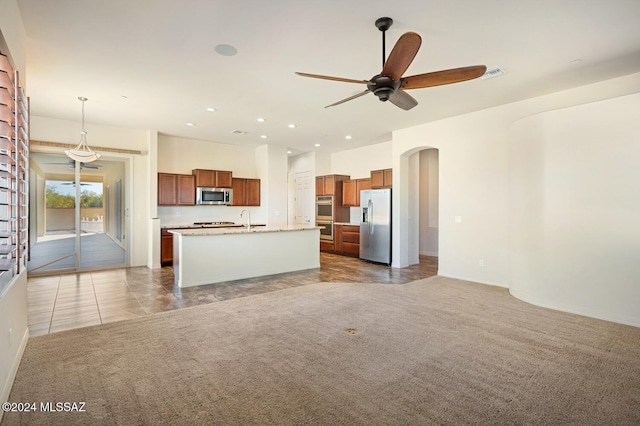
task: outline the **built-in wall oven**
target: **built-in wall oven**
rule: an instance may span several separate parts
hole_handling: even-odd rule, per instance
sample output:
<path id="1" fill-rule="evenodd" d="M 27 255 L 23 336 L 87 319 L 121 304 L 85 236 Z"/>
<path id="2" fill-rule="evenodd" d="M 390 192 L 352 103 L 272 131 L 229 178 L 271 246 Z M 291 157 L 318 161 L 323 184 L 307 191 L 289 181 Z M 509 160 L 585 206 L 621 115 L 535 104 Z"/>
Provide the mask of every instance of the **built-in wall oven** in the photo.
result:
<path id="1" fill-rule="evenodd" d="M 320 227 L 320 239 L 322 240 L 329 241 L 333 241 L 333 226 L 334 226 L 332 221 L 325 221 L 317 220 L 316 222 L 316 226 Z"/>
<path id="2" fill-rule="evenodd" d="M 334 196 L 316 196 L 316 226 L 321 227 L 320 232 L 320 240 L 333 241 L 333 222 L 334 218 L 333 211 Z"/>
<path id="3" fill-rule="evenodd" d="M 316 201 L 316 219 L 323 221 L 333 221 L 333 196 L 317 196 Z"/>

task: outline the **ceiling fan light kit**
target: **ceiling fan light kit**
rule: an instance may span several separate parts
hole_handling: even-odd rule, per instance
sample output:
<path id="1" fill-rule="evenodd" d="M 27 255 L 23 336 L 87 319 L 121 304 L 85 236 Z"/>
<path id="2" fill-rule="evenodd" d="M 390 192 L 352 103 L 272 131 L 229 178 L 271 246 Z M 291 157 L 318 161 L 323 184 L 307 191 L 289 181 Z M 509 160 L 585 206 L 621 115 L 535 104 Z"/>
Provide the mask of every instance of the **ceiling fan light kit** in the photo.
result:
<path id="1" fill-rule="evenodd" d="M 69 150 L 65 150 L 65 154 L 70 158 L 76 161 L 87 163 L 97 160 L 101 155 L 98 153 L 91 150 L 87 143 L 86 136 L 87 132 L 85 128 L 84 117 L 84 104 L 88 99 L 84 97 L 77 97 L 82 103 L 82 129 L 80 133 L 80 143 L 74 148 Z"/>
<path id="2" fill-rule="evenodd" d="M 451 69 L 405 77 L 403 75 L 414 59 L 421 45 L 421 36 L 414 32 L 408 32 L 402 35 L 396 43 L 387 59 L 386 48 L 385 32 L 393 25 L 393 20 L 387 16 L 375 20 L 375 25 L 382 33 L 382 71 L 368 80 L 358 80 L 297 72 L 300 76 L 337 81 L 364 84 L 368 85 L 366 90 L 324 107 L 326 108 L 341 104 L 365 95 L 370 92 L 377 96 L 383 102 L 389 101 L 403 110 L 408 110 L 419 104 L 406 90 L 430 87 L 460 82 L 477 78 L 483 76 L 486 71 L 486 65 L 480 65 Z"/>

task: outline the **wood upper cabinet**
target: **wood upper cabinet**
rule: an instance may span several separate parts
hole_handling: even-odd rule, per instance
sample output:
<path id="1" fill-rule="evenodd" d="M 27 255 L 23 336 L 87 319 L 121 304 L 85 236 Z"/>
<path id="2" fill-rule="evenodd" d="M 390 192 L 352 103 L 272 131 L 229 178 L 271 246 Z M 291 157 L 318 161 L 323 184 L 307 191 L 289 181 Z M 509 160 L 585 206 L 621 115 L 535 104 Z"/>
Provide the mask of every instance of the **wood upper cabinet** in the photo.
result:
<path id="1" fill-rule="evenodd" d="M 360 191 L 362 190 L 371 189 L 371 179 L 367 178 L 362 179 L 357 179 L 344 181 L 342 182 L 343 188 L 343 194 L 342 205 L 345 207 L 360 207 Z"/>
<path id="2" fill-rule="evenodd" d="M 193 175 L 187 175 L 163 173 L 158 173 L 158 205 L 195 205 L 195 179 Z"/>
<path id="3" fill-rule="evenodd" d="M 232 172 L 230 171 L 211 170 L 201 169 L 195 169 L 191 172 L 195 177 L 195 186 L 198 187 L 225 188 L 232 188 Z"/>
<path id="4" fill-rule="evenodd" d="M 177 187 L 178 205 L 195 205 L 195 180 L 193 175 L 177 175 Z"/>
<path id="5" fill-rule="evenodd" d="M 177 205 L 178 196 L 177 195 L 177 175 L 173 174 L 162 173 L 158 173 L 158 205 Z"/>
<path id="6" fill-rule="evenodd" d="M 260 206 L 260 179 L 238 178 L 232 178 L 233 200 L 233 206 Z"/>
<path id="7" fill-rule="evenodd" d="M 347 180 L 342 182 L 343 190 L 342 206 L 347 207 L 351 207 L 356 206 L 357 198 L 357 180 Z"/>
<path id="8" fill-rule="evenodd" d="M 260 186 L 261 182 L 260 179 L 246 179 L 246 200 L 248 206 L 260 206 L 261 194 Z"/>
<path id="9" fill-rule="evenodd" d="M 381 170 L 377 170 L 371 171 L 371 189 L 389 188 L 393 187 L 392 186 L 392 169 L 385 169 Z"/>
<path id="10" fill-rule="evenodd" d="M 316 195 L 325 195 L 323 196 L 331 195 L 335 195 L 335 175 L 327 175 L 325 176 L 320 176 L 316 177 Z"/>
<path id="11" fill-rule="evenodd" d="M 342 188 L 342 181 L 350 179 L 350 176 L 344 175 L 326 175 L 324 176 L 316 176 L 316 195 L 322 195 L 326 196 L 330 195 L 337 196 L 341 196 Z"/>

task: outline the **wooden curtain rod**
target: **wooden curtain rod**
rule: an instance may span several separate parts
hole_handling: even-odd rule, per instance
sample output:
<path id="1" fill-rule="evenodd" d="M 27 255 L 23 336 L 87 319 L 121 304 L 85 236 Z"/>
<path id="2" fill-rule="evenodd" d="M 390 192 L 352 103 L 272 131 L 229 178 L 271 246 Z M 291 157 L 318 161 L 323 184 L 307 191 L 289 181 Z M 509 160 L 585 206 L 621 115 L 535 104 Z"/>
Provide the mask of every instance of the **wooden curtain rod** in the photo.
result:
<path id="1" fill-rule="evenodd" d="M 30 143 L 31 146 L 54 147 L 57 148 L 75 148 L 77 144 L 71 144 L 55 142 L 49 142 L 43 141 L 31 140 Z M 141 155 L 143 151 L 126 149 L 116 148 L 100 147 L 92 146 L 92 150 L 97 151 L 118 153 L 127 154 Z"/>

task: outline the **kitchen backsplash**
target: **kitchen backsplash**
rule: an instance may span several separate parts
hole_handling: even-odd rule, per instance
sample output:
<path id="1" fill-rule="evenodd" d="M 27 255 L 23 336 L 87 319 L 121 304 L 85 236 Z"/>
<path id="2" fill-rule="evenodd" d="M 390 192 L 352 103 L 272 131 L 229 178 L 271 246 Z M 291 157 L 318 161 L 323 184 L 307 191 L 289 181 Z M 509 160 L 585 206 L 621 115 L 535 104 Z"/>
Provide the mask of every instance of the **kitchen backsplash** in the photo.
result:
<path id="1" fill-rule="evenodd" d="M 162 207 L 158 206 L 158 216 L 161 226 L 168 224 L 175 225 L 192 224 L 193 222 L 210 221 L 225 221 L 239 223 L 244 223 L 246 219 L 240 217 L 240 212 L 244 209 L 250 210 L 251 216 L 251 223 L 265 223 L 265 219 L 260 216 L 260 207 L 224 206 L 200 206 L 178 207 Z"/>

